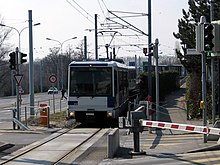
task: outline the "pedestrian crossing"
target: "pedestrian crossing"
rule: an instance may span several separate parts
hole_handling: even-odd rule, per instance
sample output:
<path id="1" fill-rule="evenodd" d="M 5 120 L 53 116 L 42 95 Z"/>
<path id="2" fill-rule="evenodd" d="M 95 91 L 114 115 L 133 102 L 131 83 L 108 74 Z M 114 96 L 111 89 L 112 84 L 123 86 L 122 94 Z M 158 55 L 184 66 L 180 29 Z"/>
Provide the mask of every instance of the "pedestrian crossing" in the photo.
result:
<path id="1" fill-rule="evenodd" d="M 220 152 L 218 149 L 217 151 L 213 151 L 201 152 L 193 153 L 189 154 L 179 155 L 178 158 L 180 160 L 186 164 L 205 164 L 220 165 Z"/>
<path id="2" fill-rule="evenodd" d="M 148 147 L 156 144 L 158 146 L 166 146 L 183 145 L 190 144 L 190 143 L 198 141 L 199 142 L 197 143 L 202 142 L 203 136 L 202 134 L 188 134 L 172 135 L 154 134 L 150 134 L 144 137 L 147 137 L 143 139 L 143 137 L 141 140 L 143 144 L 144 147 Z"/>

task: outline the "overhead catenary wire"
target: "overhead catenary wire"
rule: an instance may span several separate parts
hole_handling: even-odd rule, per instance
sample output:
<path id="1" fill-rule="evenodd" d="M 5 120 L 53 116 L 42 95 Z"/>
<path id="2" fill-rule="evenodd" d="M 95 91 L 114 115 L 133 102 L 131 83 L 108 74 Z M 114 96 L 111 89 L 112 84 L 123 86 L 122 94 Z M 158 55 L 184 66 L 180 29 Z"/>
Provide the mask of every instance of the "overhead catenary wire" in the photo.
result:
<path id="1" fill-rule="evenodd" d="M 66 0 L 66 2 L 67 2 L 77 11 L 90 22 L 93 24 L 95 24 L 93 20 L 89 19 L 88 17 L 89 15 L 92 19 L 93 17 L 80 6 L 73 0 L 72 1 L 78 5 L 76 6 L 79 6 L 81 10 L 82 10 L 88 15 L 86 15 L 82 12 L 70 2 L 68 1 L 70 0 Z"/>
<path id="2" fill-rule="evenodd" d="M 143 13 L 132 12 L 114 11 L 110 11 L 105 3 L 105 1 L 103 0 L 97 0 L 100 10 L 103 16 L 99 15 L 98 19 L 98 23 L 103 27 L 105 28 L 101 29 L 98 29 L 98 31 L 112 30 L 114 31 L 115 29 L 122 30 L 131 30 L 137 33 L 141 33 L 142 37 L 148 35 L 136 27 L 125 20 L 121 19 L 122 18 L 118 16 L 114 13 L 119 13 L 127 15 L 130 14 L 134 14 L 139 16 L 143 16 L 147 15 Z M 95 23 L 94 15 L 93 17 L 85 8 L 81 6 L 77 0 L 66 0 L 71 6 L 85 18 L 94 25 Z M 127 41 L 126 45 L 129 45 L 133 47 L 137 47 L 140 50 L 142 46 L 140 45 L 136 42 L 136 44 L 128 43 Z M 105 35 L 104 35 L 98 37 L 102 37 L 103 42 L 105 43 L 106 40 Z M 103 23 L 100 22 L 100 18 L 103 17 L 104 17 L 104 19 Z M 108 16 L 113 15 L 115 19 L 113 19 L 110 17 Z M 93 29 L 88 29 L 89 31 L 93 31 Z M 139 41 L 140 41 L 140 38 L 136 36 Z M 108 37 L 112 37 L 111 33 Z M 119 44 L 119 45 L 124 46 L 123 44 Z M 121 21 L 116 21 L 116 20 L 117 19 Z M 131 37 L 128 37 L 127 35 L 127 37 L 131 39 Z M 112 41 L 111 39 L 110 44 Z M 119 33 L 121 32 L 119 31 L 118 31 Z M 105 11 L 106 9 L 106 13 Z"/>
<path id="3" fill-rule="evenodd" d="M 101 5 L 100 0 L 97 0 L 102 13 L 104 17 L 105 19 L 106 17 L 105 13 Z"/>
<path id="4" fill-rule="evenodd" d="M 92 18 L 95 18 L 91 15 L 82 7 L 74 0 L 71 1 L 73 2 L 82 10 L 89 16 Z"/>
<path id="5" fill-rule="evenodd" d="M 117 15 L 113 12 L 109 10 L 107 11 L 116 18 L 122 21 L 128 25 L 126 26 L 130 28 L 128 29 L 130 29 L 137 32 L 147 36 L 149 35 L 147 34 L 138 28 L 128 22 Z M 115 21 L 111 20 L 113 19 L 108 18 L 108 20 L 116 23 L 121 24 L 119 22 Z"/>
<path id="6" fill-rule="evenodd" d="M 95 24 L 95 23 L 94 19 L 95 20 L 94 16 L 93 16 L 86 11 L 88 10 L 85 10 L 82 6 L 78 5 L 80 4 L 78 3 L 74 0 L 66 0 L 72 7 L 84 17 L 90 22 L 93 24 Z M 98 21 L 101 26 L 102 24 L 99 17 L 98 16 Z M 77 6 L 77 7 L 73 5 L 75 4 L 73 4 L 74 2 Z M 105 15 L 104 16 L 105 18 Z"/>

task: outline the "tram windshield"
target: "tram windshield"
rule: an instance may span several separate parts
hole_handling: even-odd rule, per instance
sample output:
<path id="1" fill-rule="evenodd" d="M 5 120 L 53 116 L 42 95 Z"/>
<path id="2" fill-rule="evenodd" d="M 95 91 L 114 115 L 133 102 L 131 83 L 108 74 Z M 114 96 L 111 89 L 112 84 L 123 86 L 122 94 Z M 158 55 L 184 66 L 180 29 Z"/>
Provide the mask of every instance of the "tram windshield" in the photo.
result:
<path id="1" fill-rule="evenodd" d="M 79 68 L 72 67 L 70 70 L 70 84 L 69 95 L 72 96 L 79 96 L 77 97 L 84 96 L 110 96 L 112 93 L 112 80 L 111 82 L 112 73 L 111 68 L 107 68 L 89 67 L 83 68 L 77 67 Z"/>

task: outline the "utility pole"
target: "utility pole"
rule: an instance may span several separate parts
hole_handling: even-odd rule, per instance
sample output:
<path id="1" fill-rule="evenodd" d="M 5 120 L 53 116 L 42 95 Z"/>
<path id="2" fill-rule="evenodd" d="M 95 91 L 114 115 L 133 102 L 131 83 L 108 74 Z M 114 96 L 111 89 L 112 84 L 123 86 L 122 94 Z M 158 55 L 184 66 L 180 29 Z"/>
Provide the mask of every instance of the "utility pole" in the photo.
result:
<path id="1" fill-rule="evenodd" d="M 33 39 L 32 22 L 32 10 L 28 10 L 28 14 L 29 20 L 28 18 L 29 24 L 29 89 L 30 105 L 30 116 L 33 117 L 34 115 L 34 83 L 33 79 L 34 81 L 33 66 Z"/>
<path id="2" fill-rule="evenodd" d="M 41 94 L 43 92 L 43 88 L 42 75 L 42 59 L 40 62 L 40 88 Z"/>
<path id="3" fill-rule="evenodd" d="M 215 96 L 215 88 L 216 84 L 215 79 L 215 57 L 211 57 L 211 69 L 212 85 L 212 123 L 214 127 L 216 112 Z M 210 0 L 210 24 L 213 20 L 214 22 L 214 0 Z"/>
<path id="4" fill-rule="evenodd" d="M 87 55 L 87 36 L 84 36 L 84 58 L 87 59 L 88 58 Z"/>
<path id="5" fill-rule="evenodd" d="M 148 0 L 148 51 L 149 49 L 148 58 L 148 101 L 152 101 L 152 75 L 151 70 L 152 72 L 151 55 L 151 0 Z"/>
<path id="6" fill-rule="evenodd" d="M 155 43 L 154 50 L 153 50 L 156 63 L 155 71 L 156 85 L 156 121 L 159 121 L 160 119 L 159 103 L 159 79 L 158 64 L 158 50 L 159 40 L 157 39 L 156 38 Z"/>
<path id="7" fill-rule="evenodd" d="M 204 51 L 204 48 L 203 48 L 201 53 L 202 59 L 202 99 L 204 103 L 203 118 L 203 126 L 207 126 L 207 107 L 206 90 L 206 55 Z M 204 28 L 202 28 L 202 35 L 200 36 L 201 38 L 199 42 L 201 46 L 204 42 Z M 200 21 L 200 25 L 202 25 L 206 23 L 206 18 L 203 16 L 201 16 Z M 207 136 L 208 135 L 204 134 L 204 139 L 203 137 L 204 143 L 207 143 Z"/>
<path id="8" fill-rule="evenodd" d="M 97 14 L 95 14 L 95 59 L 98 60 L 98 35 L 97 22 Z"/>

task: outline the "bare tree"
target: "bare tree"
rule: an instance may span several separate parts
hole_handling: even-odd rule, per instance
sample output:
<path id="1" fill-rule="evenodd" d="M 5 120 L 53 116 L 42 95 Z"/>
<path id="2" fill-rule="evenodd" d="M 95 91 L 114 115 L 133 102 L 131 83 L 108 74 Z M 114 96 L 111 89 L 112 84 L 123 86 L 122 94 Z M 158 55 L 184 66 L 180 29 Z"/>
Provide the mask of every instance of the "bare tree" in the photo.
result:
<path id="1" fill-rule="evenodd" d="M 1 66 L 0 73 L 0 88 L 4 90 L 1 90 L 0 92 L 0 96 L 9 95 L 11 94 L 11 83 L 7 83 L 12 81 L 9 79 L 11 79 L 9 72 L 10 74 L 9 63 L 5 60 L 7 60 L 7 56 L 10 51 L 10 44 L 8 43 L 7 42 L 10 36 L 9 33 L 10 35 L 11 30 L 6 29 L 1 26 L 0 27 L 0 68 Z M 3 23 L 3 20 L 0 14 L 0 22 Z"/>

